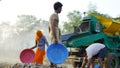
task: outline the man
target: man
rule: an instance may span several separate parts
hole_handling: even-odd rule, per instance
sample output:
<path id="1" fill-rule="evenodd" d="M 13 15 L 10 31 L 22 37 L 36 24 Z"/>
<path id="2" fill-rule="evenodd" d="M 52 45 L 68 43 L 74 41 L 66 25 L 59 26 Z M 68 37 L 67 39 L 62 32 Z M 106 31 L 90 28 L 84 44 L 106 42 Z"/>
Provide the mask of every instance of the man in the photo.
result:
<path id="1" fill-rule="evenodd" d="M 50 16 L 49 27 L 50 36 L 51 42 L 57 44 L 55 43 L 61 42 L 60 39 L 60 30 L 58 26 L 59 26 L 59 18 L 58 14 L 61 13 L 62 7 L 63 6 L 62 3 L 58 2 L 54 3 L 54 10 L 55 12 Z"/>
<path id="2" fill-rule="evenodd" d="M 49 25 L 49 31 L 50 35 L 51 43 L 55 43 L 56 44 L 61 42 L 60 38 L 61 32 L 60 34 L 60 30 L 58 26 L 59 26 L 59 18 L 58 14 L 61 13 L 62 7 L 63 6 L 62 3 L 58 2 L 55 2 L 54 5 L 54 13 L 50 16 Z M 54 65 L 55 64 L 51 63 L 51 67 L 54 67 Z"/>
<path id="3" fill-rule="evenodd" d="M 81 66 L 81 68 L 84 68 L 85 67 L 85 65 L 87 66 L 87 68 L 94 68 L 94 60 L 96 56 L 98 60 L 98 64 L 99 64 L 100 68 L 103 68 L 102 60 L 105 57 L 106 52 L 107 51 L 106 48 L 104 44 L 101 44 L 101 43 L 94 43 L 88 46 L 86 49 L 83 48 L 83 49 L 81 49 L 81 53 L 80 53 L 81 56 L 85 56 L 84 60 L 83 61 Z M 88 64 L 86 65 L 86 63 Z M 88 62 L 88 63 L 87 62 Z"/>

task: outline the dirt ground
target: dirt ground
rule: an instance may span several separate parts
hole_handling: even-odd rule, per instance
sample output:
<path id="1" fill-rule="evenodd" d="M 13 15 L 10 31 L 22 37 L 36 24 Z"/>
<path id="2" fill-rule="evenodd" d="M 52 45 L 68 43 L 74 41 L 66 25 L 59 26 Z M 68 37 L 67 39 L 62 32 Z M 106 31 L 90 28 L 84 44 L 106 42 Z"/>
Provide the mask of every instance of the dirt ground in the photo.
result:
<path id="1" fill-rule="evenodd" d="M 30 64 L 18 63 L 13 64 L 3 63 L 0 64 L 0 68 L 51 68 L 49 67 L 50 63 L 47 58 L 45 59 L 44 60 L 44 64 L 42 65 L 35 64 L 31 63 Z M 72 59 L 67 59 L 64 63 L 56 65 L 58 66 L 56 67 L 54 68 L 73 68 L 72 63 Z"/>
<path id="2" fill-rule="evenodd" d="M 50 63 L 46 57 L 44 60 L 44 64 L 42 65 L 35 64 L 31 63 L 30 64 L 18 63 L 13 64 L 3 63 L 0 64 L 0 68 L 51 68 L 49 67 Z M 74 59 L 72 58 L 68 58 L 64 63 L 56 65 L 58 66 L 53 68 L 73 68 L 73 64 L 72 66 Z M 78 67 L 77 66 L 77 68 L 78 68 Z"/>

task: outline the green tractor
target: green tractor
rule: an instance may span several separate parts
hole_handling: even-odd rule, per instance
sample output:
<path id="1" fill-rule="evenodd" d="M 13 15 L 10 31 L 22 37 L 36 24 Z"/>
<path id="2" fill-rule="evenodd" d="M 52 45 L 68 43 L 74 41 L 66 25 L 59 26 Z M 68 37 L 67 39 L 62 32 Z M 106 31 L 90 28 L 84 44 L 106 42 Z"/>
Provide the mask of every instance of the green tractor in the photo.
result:
<path id="1" fill-rule="evenodd" d="M 62 35 L 62 40 L 63 44 L 67 47 L 74 48 L 81 48 L 89 46 L 89 44 L 96 43 L 94 42 L 103 43 L 107 48 L 107 52 L 106 56 L 103 61 L 104 65 L 105 68 L 119 68 L 120 56 L 120 33 L 119 35 L 120 31 L 120 23 L 117 22 L 112 20 L 113 19 L 106 18 L 97 14 L 92 14 L 88 16 L 83 18 L 82 22 L 79 27 L 77 27 L 73 33 Z"/>

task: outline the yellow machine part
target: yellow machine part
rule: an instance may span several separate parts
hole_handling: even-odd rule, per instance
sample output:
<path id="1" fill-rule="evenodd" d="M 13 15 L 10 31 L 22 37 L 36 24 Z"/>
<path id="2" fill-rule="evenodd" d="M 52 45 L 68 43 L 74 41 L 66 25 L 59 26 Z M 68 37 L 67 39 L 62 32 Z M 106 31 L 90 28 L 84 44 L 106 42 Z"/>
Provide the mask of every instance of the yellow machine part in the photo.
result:
<path id="1" fill-rule="evenodd" d="M 91 14 L 95 17 L 96 17 L 103 26 L 104 29 L 103 30 L 106 34 L 113 35 L 120 35 L 120 23 L 109 18 L 107 18 L 97 14 Z"/>

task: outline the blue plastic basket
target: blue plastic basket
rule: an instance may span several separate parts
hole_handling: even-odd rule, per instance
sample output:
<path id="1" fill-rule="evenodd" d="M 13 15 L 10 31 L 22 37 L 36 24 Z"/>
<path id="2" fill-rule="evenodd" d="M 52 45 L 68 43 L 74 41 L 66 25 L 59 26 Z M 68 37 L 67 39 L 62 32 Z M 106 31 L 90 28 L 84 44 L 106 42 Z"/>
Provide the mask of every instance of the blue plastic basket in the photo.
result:
<path id="1" fill-rule="evenodd" d="M 100 66 L 99 65 L 95 65 L 94 68 L 100 68 Z"/>
<path id="2" fill-rule="evenodd" d="M 52 44 L 48 47 L 47 52 L 47 56 L 49 61 L 55 64 L 61 64 L 62 63 L 67 59 L 68 55 L 68 51 L 66 47 L 62 44 L 58 44 L 60 43 L 56 44 Z"/>

